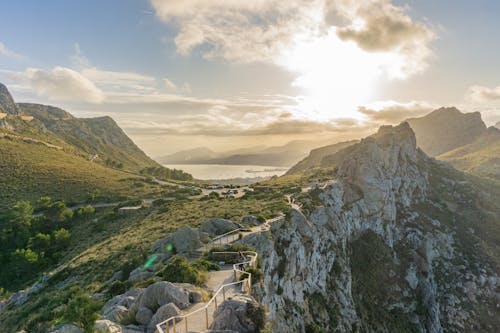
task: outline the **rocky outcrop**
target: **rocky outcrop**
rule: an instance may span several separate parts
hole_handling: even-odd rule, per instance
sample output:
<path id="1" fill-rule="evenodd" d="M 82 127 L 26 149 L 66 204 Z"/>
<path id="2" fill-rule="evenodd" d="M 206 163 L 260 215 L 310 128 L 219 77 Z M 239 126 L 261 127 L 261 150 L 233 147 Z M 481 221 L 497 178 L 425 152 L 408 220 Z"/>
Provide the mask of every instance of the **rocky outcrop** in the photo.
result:
<path id="1" fill-rule="evenodd" d="M 200 232 L 204 232 L 209 234 L 211 238 L 212 237 L 218 236 L 239 228 L 238 224 L 232 221 L 224 219 L 218 218 L 213 218 L 202 223 L 199 228 Z"/>
<path id="2" fill-rule="evenodd" d="M 159 252 L 168 254 L 189 252 L 199 248 L 203 245 L 200 240 L 200 236 L 198 231 L 189 227 L 183 226 L 177 230 L 169 236 L 154 243 L 152 247 L 152 252 Z"/>
<path id="3" fill-rule="evenodd" d="M 84 332 L 83 329 L 73 324 L 69 323 L 64 323 L 54 327 L 56 328 L 49 333 L 82 333 Z"/>
<path id="4" fill-rule="evenodd" d="M 439 176 L 447 171 L 417 148 L 415 137 L 407 122 L 395 127 L 382 127 L 378 133 L 333 155 L 329 160 L 337 167 L 326 187 L 296 196 L 296 201 L 302 205 L 302 211 L 293 210 L 285 221 L 272 224 L 270 234 L 251 237 L 251 243 L 261 254 L 264 277 L 262 302 L 268 306 L 273 332 L 300 332 L 321 330 L 331 332 L 429 332 L 433 333 L 466 331 L 482 325 L 484 332 L 494 332 L 500 323 L 494 316 L 497 293 L 497 282 L 490 285 L 484 281 L 497 281 L 494 268 L 479 256 L 467 259 L 463 253 L 467 248 L 464 239 L 455 237 L 459 233 L 474 236 L 468 229 L 477 227 L 472 223 L 459 229 L 453 222 L 452 213 L 436 202 L 442 193 L 457 192 L 467 195 L 468 191 L 444 190 L 459 183 Z M 466 305 L 474 299 L 482 304 L 490 304 L 480 317 Z M 474 206 L 465 200 L 464 212 L 472 210 Z M 480 262 L 482 273 L 473 268 Z M 482 280 L 484 288 L 477 287 Z M 459 274 L 468 274 L 468 279 Z"/>
<path id="5" fill-rule="evenodd" d="M 1 83 L 0 84 L 0 113 L 6 113 L 12 115 L 19 115 L 20 113 L 19 107 L 17 105 L 14 101 L 11 95 L 6 86 Z"/>
<path id="6" fill-rule="evenodd" d="M 258 219 L 258 218 L 252 215 L 248 215 L 243 217 L 241 223 L 246 226 L 255 226 L 261 224 Z"/>
<path id="7" fill-rule="evenodd" d="M 217 331 L 223 331 L 245 333 L 253 333 L 260 332 L 264 323 L 264 311 L 256 301 L 252 298 L 244 296 L 236 296 L 234 298 L 224 301 L 215 312 L 212 324 L 210 326 L 210 330 Z"/>

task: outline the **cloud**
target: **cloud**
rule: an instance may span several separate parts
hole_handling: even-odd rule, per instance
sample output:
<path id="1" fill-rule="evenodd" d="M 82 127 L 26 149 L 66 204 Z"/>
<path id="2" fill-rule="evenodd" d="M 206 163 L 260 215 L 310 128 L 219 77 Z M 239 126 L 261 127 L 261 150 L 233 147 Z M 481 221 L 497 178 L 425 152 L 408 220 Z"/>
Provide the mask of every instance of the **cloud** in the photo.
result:
<path id="1" fill-rule="evenodd" d="M 369 106 L 361 106 L 357 109 L 360 113 L 366 116 L 369 122 L 380 124 L 396 124 L 409 118 L 422 116 L 432 111 L 435 107 L 425 102 L 417 102 L 401 103 L 390 101 L 374 103 Z"/>
<path id="2" fill-rule="evenodd" d="M 286 1 L 276 0 L 255 0 L 251 1 L 229 0 L 194 0 L 176 1 L 150 0 L 157 16 L 163 21 L 178 28 L 175 43 L 180 54 L 188 54 L 199 46 L 206 45 L 201 52 L 207 58 L 219 57 L 228 60 L 242 62 L 252 62 L 259 61 L 279 63 L 282 52 L 293 46 L 298 37 L 308 36 L 314 38 L 322 38 L 332 28 L 336 28 L 339 37 L 346 41 L 354 41 L 364 50 L 370 52 L 398 52 L 406 55 L 407 69 L 415 72 L 423 68 L 428 56 L 431 52 L 427 46 L 434 37 L 434 32 L 425 24 L 411 19 L 402 7 L 394 5 L 388 0 L 290 0 Z M 332 13 L 342 18 L 341 22 L 331 20 Z"/>
<path id="3" fill-rule="evenodd" d="M 14 76 L 20 80 L 26 82 L 32 87 L 37 95 L 45 97 L 51 100 L 81 101 L 91 103 L 101 103 L 104 98 L 104 93 L 90 80 L 78 72 L 68 68 L 62 67 L 56 67 L 51 70 L 46 70 L 31 68 L 26 69 L 24 72 L 18 73 Z"/>
<path id="4" fill-rule="evenodd" d="M 175 90 L 177 89 L 177 85 L 172 82 L 172 81 L 167 78 L 164 78 L 163 80 L 166 88 L 169 90 Z"/>
<path id="5" fill-rule="evenodd" d="M 481 103 L 499 101 L 500 99 L 500 86 L 492 88 L 476 85 L 469 88 L 466 94 L 466 99 L 471 100 L 469 101 Z"/>
<path id="6" fill-rule="evenodd" d="M 18 60 L 22 60 L 26 59 L 26 57 L 11 50 L 4 44 L 1 41 L 0 44 L 0 56 L 4 56 L 10 58 Z"/>

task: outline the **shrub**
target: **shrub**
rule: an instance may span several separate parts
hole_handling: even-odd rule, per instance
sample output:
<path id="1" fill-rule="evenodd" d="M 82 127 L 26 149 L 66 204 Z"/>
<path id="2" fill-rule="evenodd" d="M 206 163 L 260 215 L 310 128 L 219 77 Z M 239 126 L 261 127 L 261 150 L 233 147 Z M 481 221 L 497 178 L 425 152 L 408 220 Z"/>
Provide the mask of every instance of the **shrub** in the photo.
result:
<path id="1" fill-rule="evenodd" d="M 200 270 L 196 265 L 192 265 L 183 257 L 176 256 L 163 268 L 160 270 L 159 275 L 164 279 L 171 282 L 188 283 L 196 285 L 200 285 L 204 283 L 206 279 L 206 277 L 203 270 Z"/>
<path id="2" fill-rule="evenodd" d="M 112 296 L 114 296 L 122 294 L 126 292 L 127 288 L 125 284 L 122 281 L 116 280 L 111 285 L 108 292 Z"/>
<path id="3" fill-rule="evenodd" d="M 64 314 L 64 318 L 69 321 L 83 328 L 85 333 L 92 333 L 95 321 L 99 318 L 98 312 L 100 309 L 102 304 L 100 302 L 92 300 L 86 295 L 82 293 L 77 293 L 69 302 L 66 307 Z"/>

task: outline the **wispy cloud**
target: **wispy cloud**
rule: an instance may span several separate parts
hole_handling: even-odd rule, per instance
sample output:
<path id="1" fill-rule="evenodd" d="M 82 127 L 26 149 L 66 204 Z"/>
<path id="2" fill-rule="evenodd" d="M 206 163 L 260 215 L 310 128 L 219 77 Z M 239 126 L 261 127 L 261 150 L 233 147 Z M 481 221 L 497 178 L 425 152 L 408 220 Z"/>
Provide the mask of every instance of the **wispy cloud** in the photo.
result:
<path id="1" fill-rule="evenodd" d="M 13 51 L 7 47 L 4 43 L 0 42 L 0 56 L 4 56 L 10 58 L 18 60 L 25 60 L 28 59 L 24 56 L 20 54 Z"/>
<path id="2" fill-rule="evenodd" d="M 474 85 L 469 88 L 466 94 L 466 99 L 473 102 L 482 103 L 500 101 L 500 86 L 492 88 L 478 85 Z"/>

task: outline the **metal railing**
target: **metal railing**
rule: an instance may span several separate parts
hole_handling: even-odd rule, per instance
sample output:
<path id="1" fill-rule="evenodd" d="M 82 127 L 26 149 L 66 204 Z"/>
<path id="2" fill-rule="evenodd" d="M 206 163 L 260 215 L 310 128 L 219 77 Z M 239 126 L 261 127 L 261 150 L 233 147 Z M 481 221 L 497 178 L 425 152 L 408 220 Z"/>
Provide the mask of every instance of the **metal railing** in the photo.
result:
<path id="1" fill-rule="evenodd" d="M 226 290 L 237 286 L 241 286 L 241 290 L 240 294 L 244 294 L 251 295 L 252 285 L 252 274 L 241 269 L 247 267 L 256 267 L 258 254 L 253 251 L 244 251 L 240 252 L 214 252 L 213 255 L 227 254 L 238 255 L 242 254 L 251 258 L 248 260 L 233 264 L 233 269 L 235 282 L 224 284 L 217 290 L 212 298 L 201 308 L 184 315 L 174 316 L 160 323 L 156 327 L 158 332 L 163 333 L 177 333 L 182 332 L 182 328 L 184 328 L 184 332 L 189 332 L 189 319 L 200 313 L 204 313 L 203 319 L 204 323 L 204 330 L 208 330 L 212 319 L 209 315 L 209 307 L 214 305 L 215 312 L 218 308 L 218 303 L 217 298 L 221 293 L 224 302 L 226 299 Z M 246 278 L 241 279 L 242 275 Z"/>

